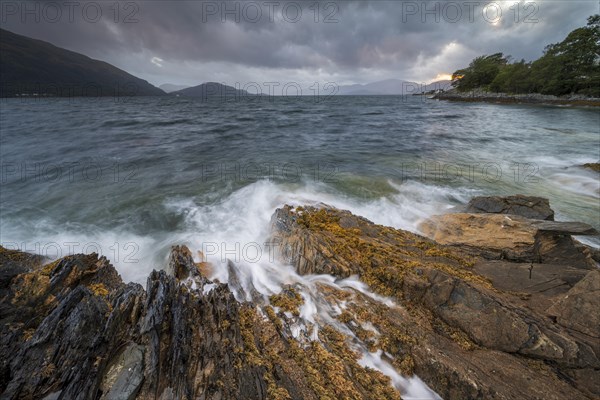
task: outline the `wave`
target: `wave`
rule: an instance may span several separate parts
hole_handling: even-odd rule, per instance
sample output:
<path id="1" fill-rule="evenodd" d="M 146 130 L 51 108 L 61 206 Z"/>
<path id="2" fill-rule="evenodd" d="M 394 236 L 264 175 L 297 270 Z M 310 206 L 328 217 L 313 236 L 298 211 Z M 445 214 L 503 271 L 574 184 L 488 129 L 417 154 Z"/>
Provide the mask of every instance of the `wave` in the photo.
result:
<path id="1" fill-rule="evenodd" d="M 119 119 L 117 120 L 110 120 L 103 122 L 100 126 L 100 128 L 125 127 L 135 126 L 138 125 L 143 124 L 143 121 L 128 119 Z"/>
<path id="2" fill-rule="evenodd" d="M 179 119 L 170 119 L 154 121 L 149 122 L 148 125 L 150 127 L 159 127 L 172 126 L 182 124 L 192 123 L 194 121 L 191 119 L 185 118 L 181 118 Z"/>
<path id="3" fill-rule="evenodd" d="M 369 116 L 382 115 L 386 114 L 383 112 L 365 112 L 367 113 L 362 113 L 358 115 L 365 116 Z"/>
<path id="4" fill-rule="evenodd" d="M 447 114 L 445 115 L 435 116 L 435 118 L 450 119 L 459 119 L 464 118 L 464 116 L 455 114 Z"/>
<path id="5" fill-rule="evenodd" d="M 551 175 L 548 179 L 550 181 L 554 184 L 559 186 L 563 189 L 578 194 L 600 199 L 600 181 L 598 178 L 597 173 L 593 172 L 585 174 L 578 174 L 556 173 Z"/>
<path id="6" fill-rule="evenodd" d="M 355 276 L 341 280 L 329 275 L 314 275 L 300 276 L 291 265 L 282 264 L 274 257 L 276 244 L 269 242 L 271 217 L 275 209 L 284 205 L 326 205 L 351 211 L 379 223 L 414 230 L 421 219 L 449 207 L 461 194 L 448 189 L 432 187 L 415 183 L 398 184 L 389 182 L 398 192 L 389 197 L 371 201 L 366 201 L 341 196 L 326 185 L 314 183 L 291 186 L 262 180 L 235 191 L 217 204 L 197 204 L 196 199 L 175 199 L 169 202 L 167 207 L 184 215 L 187 222 L 186 230 L 177 240 L 198 251 L 196 261 L 208 261 L 212 267 L 208 272 L 210 280 L 229 283 L 237 300 L 268 304 L 269 296 L 280 293 L 287 284 L 298 290 L 303 299 L 298 318 L 292 325 L 292 335 L 298 339 L 318 340 L 319 329 L 325 325 L 332 326 L 350 338 L 352 347 L 360 356 L 360 364 L 377 370 L 390 377 L 393 385 L 408 399 L 440 399 L 437 395 L 416 377 L 406 378 L 397 373 L 389 361 L 391 357 L 380 352 L 369 352 L 368 347 L 349 329 L 336 319 L 346 305 L 340 303 L 334 304 L 322 293 L 322 288 L 328 286 L 337 290 L 360 293 L 390 307 L 400 307 L 391 299 L 382 297 L 370 291 L 368 287 Z"/>
<path id="7" fill-rule="evenodd" d="M 197 198 L 172 198 L 165 203 L 166 212 L 176 213 L 183 221 L 176 230 L 145 236 L 135 234 L 122 225 L 109 230 L 95 226 L 79 224 L 58 224 L 51 220 L 31 222 L 12 221 L 6 225 L 11 229 L 3 229 L 1 240 L 3 245 L 43 254 L 53 259 L 80 252 L 96 252 L 109 258 L 125 281 L 135 281 L 143 284 L 150 271 L 158 266 L 165 265 L 170 246 L 174 244 L 185 244 L 193 250 L 198 250 L 196 261 L 209 261 L 214 267 L 208 273 L 210 279 L 230 284 L 236 299 L 268 303 L 270 295 L 280 293 L 285 285 L 292 285 L 298 289 L 304 301 L 292 330 L 293 335 L 299 339 L 318 340 L 319 328 L 328 324 L 348 336 L 352 349 L 358 353 L 360 364 L 377 370 L 390 377 L 392 384 L 408 399 L 440 399 L 417 377 L 402 377 L 392 366 L 393 358 L 388 354 L 373 352 L 343 324 L 336 318 L 344 308 L 344 304 L 331 304 L 320 291 L 323 286 L 365 295 L 390 307 L 400 307 L 390 299 L 378 296 L 356 277 L 339 280 L 329 275 L 298 275 L 292 266 L 279 263 L 269 250 L 267 240 L 270 233 L 270 219 L 275 209 L 284 205 L 319 204 L 326 203 L 337 208 L 348 209 L 377 223 L 414 230 L 421 219 L 451 206 L 467 195 L 455 190 L 434 187 L 412 182 L 400 183 L 388 182 L 395 192 L 378 199 L 366 199 L 344 196 L 329 186 L 319 183 L 306 183 L 289 185 L 262 180 L 244 187 L 214 202 L 208 204 Z"/>
<path id="8" fill-rule="evenodd" d="M 131 281 L 141 283 L 145 282 L 148 275 L 154 268 L 164 263 L 165 256 L 172 244 L 167 234 L 163 235 L 150 237 L 136 234 L 123 227 L 118 227 L 108 230 L 89 225 L 75 224 L 62 225 L 50 220 L 43 220 L 34 222 L 18 221 L 5 221 L 0 238 L 0 243 L 3 247 L 40 254 L 52 260 L 74 254 L 83 253 L 87 254 L 94 253 L 107 257 L 116 268 L 125 282 Z"/>

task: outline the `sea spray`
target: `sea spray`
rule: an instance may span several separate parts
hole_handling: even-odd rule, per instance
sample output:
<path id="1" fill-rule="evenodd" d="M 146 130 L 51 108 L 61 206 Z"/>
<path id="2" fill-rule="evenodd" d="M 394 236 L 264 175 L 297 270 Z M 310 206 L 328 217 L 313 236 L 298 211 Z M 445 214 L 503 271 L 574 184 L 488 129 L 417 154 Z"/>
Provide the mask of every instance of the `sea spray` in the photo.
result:
<path id="1" fill-rule="evenodd" d="M 188 237 L 190 248 L 201 249 L 197 261 L 208 262 L 213 265 L 209 279 L 229 284 L 238 301 L 252 301 L 260 305 L 268 305 L 272 296 L 281 294 L 285 287 L 295 288 L 303 301 L 296 314 L 287 311 L 283 313 L 284 325 L 290 336 L 301 343 L 319 340 L 319 331 L 326 326 L 331 326 L 346 336 L 350 346 L 359 356 L 360 364 L 377 370 L 390 377 L 393 385 L 407 398 L 434 399 L 440 398 L 417 378 L 404 378 L 393 368 L 388 357 L 379 352 L 371 353 L 368 346 L 337 318 L 346 307 L 344 303 L 324 294 L 322 289 L 328 287 L 337 291 L 362 294 L 388 307 L 400 307 L 391 299 L 375 294 L 355 276 L 344 279 L 337 279 L 330 275 L 299 275 L 294 268 L 275 259 L 272 247 L 278 245 L 269 241 L 271 217 L 276 208 L 288 204 L 325 204 L 375 216 L 383 223 L 415 229 L 415 223 L 428 214 L 420 210 L 418 214 L 402 206 L 409 203 L 407 193 L 402 193 L 403 185 L 397 185 L 398 194 L 393 198 L 365 203 L 347 198 L 341 198 L 317 185 L 306 185 L 293 188 L 267 181 L 260 181 L 236 191 L 223 201 L 214 205 L 196 205 L 187 199 L 173 202 L 169 205 L 186 214 L 190 230 L 195 229 L 197 233 Z M 431 198 L 436 198 L 436 204 L 430 206 L 430 210 L 449 207 L 448 192 L 438 189 Z M 257 258 L 254 252 L 250 260 L 241 250 L 249 243 L 258 245 L 262 256 Z M 401 211 L 393 213 L 385 212 L 395 207 Z M 418 184 L 423 193 L 428 189 Z M 210 246 L 203 240 L 211 240 Z M 372 327 L 371 331 L 376 333 L 376 329 Z M 393 204 L 396 200 L 402 204 Z M 281 310 L 274 305 L 276 311 Z M 409 191 L 414 193 L 414 187 Z"/>

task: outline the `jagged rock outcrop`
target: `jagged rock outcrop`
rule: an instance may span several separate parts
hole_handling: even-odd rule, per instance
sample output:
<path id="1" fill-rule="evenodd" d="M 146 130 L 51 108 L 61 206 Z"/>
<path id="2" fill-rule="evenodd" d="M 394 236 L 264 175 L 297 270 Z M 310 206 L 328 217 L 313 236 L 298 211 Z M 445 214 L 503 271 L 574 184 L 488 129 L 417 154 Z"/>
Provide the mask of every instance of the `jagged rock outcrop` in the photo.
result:
<path id="1" fill-rule="evenodd" d="M 2 312 L 2 338 L 12 338 L 9 346 L 2 348 L 10 352 L 10 363 L 4 364 L 0 384 L 3 398 L 42 398 L 51 394 L 60 399 L 171 398 L 237 398 L 243 389 L 252 398 L 260 398 L 256 392 L 245 387 L 249 384 L 232 373 L 240 359 L 238 348 L 243 348 L 238 314 L 241 307 L 225 285 L 216 285 L 209 294 L 203 295 L 203 286 L 208 280 L 199 276 L 188 249 L 175 247 L 168 265 L 178 273 L 179 278 L 163 271 L 151 273 L 145 290 L 138 284 L 124 284 L 115 270 L 105 258 L 98 258 L 95 254 L 70 256 L 28 273 L 12 276 L 9 289 L 2 298 L 2 305 L 11 305 L 10 312 Z M 242 368 L 244 374 L 262 376 L 261 372 L 252 367 Z"/>
<path id="2" fill-rule="evenodd" d="M 171 393 L 177 398 L 192 398 L 195 392 L 223 392 L 217 382 L 221 375 L 228 375 L 233 365 L 231 348 L 215 347 L 195 348 L 200 342 L 192 340 L 198 335 L 230 337 L 232 346 L 241 344 L 240 331 L 213 329 L 223 321 L 236 321 L 237 304 L 224 285 L 215 289 L 209 296 L 196 297 L 174 277 L 162 272 L 155 272 L 148 278 L 148 294 L 137 284 L 123 284 L 118 274 L 106 259 L 92 254 L 70 256 L 34 271 L 12 277 L 9 291 L 2 299 L 2 304 L 12 304 L 12 313 L 1 313 L 2 337 L 12 337 L 10 365 L 5 365 L 0 386 L 3 391 L 2 398 L 41 398 L 54 392 L 58 398 L 159 398 L 162 393 Z M 183 249 L 175 249 L 170 263 L 189 269 L 194 263 L 182 263 Z M 212 354 L 208 376 L 202 376 L 207 366 L 194 362 L 199 354 Z M 230 384 L 225 388 L 234 390 L 240 385 Z"/>
<path id="3" fill-rule="evenodd" d="M 594 337 L 585 337 L 561 324 L 553 323 L 550 317 L 523 302 L 521 294 L 502 290 L 473 266 L 487 261 L 473 253 L 474 243 L 464 249 L 459 246 L 443 246 L 418 235 L 373 224 L 346 211 L 327 209 L 285 207 L 277 211 L 272 221 L 275 239 L 280 245 L 280 256 L 295 265 L 300 273 L 330 273 L 342 277 L 356 274 L 380 294 L 393 297 L 408 309 L 401 315 L 402 323 L 388 316 L 384 310 L 378 315 L 368 315 L 367 310 L 353 309 L 344 319 L 370 322 L 378 329 L 395 331 L 393 345 L 385 341 L 379 344 L 384 351 L 411 365 L 412 370 L 444 398 L 545 399 L 556 398 L 592 398 L 600 394 L 597 387 L 588 385 L 590 376 L 600 379 L 600 349 Z M 530 239 L 529 246 L 533 247 L 536 228 L 522 234 Z M 571 274 L 570 281 L 582 279 L 583 274 Z M 593 308 L 599 306 L 600 302 L 589 297 Z M 571 377 L 570 385 L 563 380 L 565 376 Z M 515 241 L 506 241 L 505 246 L 515 245 Z M 495 219 L 505 216 L 489 215 Z"/>
<path id="4" fill-rule="evenodd" d="M 217 266 L 195 263 L 188 248 L 175 246 L 163 271 L 152 271 L 144 287 L 134 283 L 125 284 L 108 260 L 95 254 L 70 256 L 49 263 L 41 257 L 0 248 L 0 399 L 338 399 L 400 399 L 402 385 L 377 370 L 363 367 L 368 359 L 385 364 L 390 376 L 418 376 L 444 399 L 592 399 L 600 396 L 600 347 L 597 311 L 600 307 L 600 273 L 571 260 L 561 263 L 562 252 L 552 253 L 540 244 L 539 235 L 564 236 L 573 232 L 593 233 L 587 226 L 528 219 L 509 215 L 511 234 L 498 238 L 515 253 L 551 256 L 552 263 L 515 262 L 492 259 L 493 252 L 479 242 L 444 245 L 419 235 L 374 224 L 349 212 L 329 208 L 287 207 L 277 210 L 272 220 L 273 245 L 281 259 L 293 265 L 300 274 L 330 274 L 341 280 L 311 278 L 283 284 L 279 292 L 265 294 L 246 282 L 235 263 L 226 263 L 228 284 L 212 281 L 205 274 Z M 467 213 L 493 221 L 507 215 Z M 308 308 L 326 305 L 323 309 L 307 318 Z M 526 250 L 522 241 L 510 241 L 510 236 L 528 239 Z M 463 234 L 479 228 L 465 224 Z M 500 234 L 498 226 L 487 235 Z"/>
<path id="5" fill-rule="evenodd" d="M 285 314 L 268 306 L 260 311 L 251 303 L 238 303 L 227 284 L 211 282 L 203 276 L 187 248 L 174 246 L 166 271 L 153 271 L 148 278 L 146 289 L 136 283 L 124 284 L 109 261 L 96 255 L 73 255 L 43 266 L 39 257 L 0 248 L 1 293 L 0 336 L 1 342 L 0 399 L 318 399 L 343 397 L 361 399 L 400 399 L 399 393 L 392 387 L 388 378 L 379 372 L 361 367 L 357 362 L 358 356 L 347 347 L 346 338 L 334 329 L 325 327 L 319 334 L 320 341 L 309 343 L 296 342 L 283 322 Z"/>

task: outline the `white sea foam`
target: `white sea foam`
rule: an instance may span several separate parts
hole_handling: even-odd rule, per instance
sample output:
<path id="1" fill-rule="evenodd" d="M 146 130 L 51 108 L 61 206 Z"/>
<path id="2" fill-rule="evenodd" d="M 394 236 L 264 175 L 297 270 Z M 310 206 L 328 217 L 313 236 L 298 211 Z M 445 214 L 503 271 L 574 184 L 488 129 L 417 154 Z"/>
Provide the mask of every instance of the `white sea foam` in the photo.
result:
<path id="1" fill-rule="evenodd" d="M 341 280 L 329 275 L 317 275 L 299 276 L 292 266 L 280 264 L 274 257 L 274 253 L 267 243 L 270 232 L 270 221 L 275 209 L 284 205 L 317 205 L 324 204 L 341 209 L 346 209 L 380 224 L 416 231 L 416 226 L 422 219 L 451 207 L 457 201 L 466 201 L 467 196 L 459 191 L 408 182 L 404 184 L 390 183 L 398 192 L 386 198 L 368 201 L 341 196 L 322 184 L 309 184 L 293 186 L 279 184 L 269 181 L 260 181 L 240 189 L 216 204 L 197 204 L 191 199 L 178 199 L 168 202 L 167 207 L 186 216 L 187 226 L 185 232 L 172 240 L 186 244 L 192 249 L 201 250 L 205 259 L 215 266 L 211 278 L 230 283 L 238 300 L 249 300 L 258 294 L 267 302 L 269 296 L 280 292 L 285 284 L 298 288 L 304 302 L 299 311 L 299 318 L 289 313 L 285 315 L 294 322 L 290 325 L 292 337 L 299 338 L 310 336 L 311 340 L 318 340 L 319 326 L 330 325 L 351 338 L 355 350 L 361 352 L 363 365 L 377 369 L 389 376 L 396 387 L 408 398 L 438 398 L 417 378 L 403 378 L 378 354 L 369 353 L 366 348 L 347 326 L 335 318 L 346 304 L 331 304 L 320 291 L 319 285 L 329 285 L 338 290 L 352 290 L 363 294 L 390 307 L 397 306 L 392 300 L 375 294 L 355 276 Z M 233 280 L 229 272 L 234 272 L 237 278 Z"/>
<path id="2" fill-rule="evenodd" d="M 597 173 L 584 171 L 578 174 L 568 173 L 554 173 L 548 177 L 548 181 L 557 186 L 563 190 L 567 190 L 573 193 L 591 197 L 596 199 L 600 199 L 600 181 L 598 178 Z"/>
<path id="3" fill-rule="evenodd" d="M 329 325 L 350 337 L 353 349 L 361 354 L 360 364 L 380 371 L 391 378 L 393 385 L 408 399 L 440 399 L 417 377 L 406 378 L 400 375 L 380 352 L 371 353 L 346 325 L 335 319 L 346 307 L 345 302 L 330 303 L 321 292 L 319 285 L 329 285 L 338 290 L 355 291 L 390 307 L 399 307 L 392 299 L 377 295 L 355 276 L 340 280 L 330 275 L 317 275 L 299 276 L 292 266 L 279 263 L 274 256 L 274 248 L 267 241 L 270 234 L 270 221 L 275 209 L 284 205 L 319 205 L 323 203 L 336 208 L 349 210 L 376 223 L 417 232 L 417 226 L 425 218 L 445 211 L 458 203 L 464 203 L 475 194 L 474 190 L 447 188 L 409 181 L 401 184 L 393 181 L 387 182 L 396 192 L 377 199 L 360 199 L 341 194 L 324 184 L 312 183 L 290 185 L 264 180 L 247 185 L 214 203 L 192 198 L 173 198 L 165 202 L 165 208 L 185 217 L 185 225 L 179 231 L 151 237 L 133 235 L 125 229 L 106 231 L 96 230 L 89 227 L 55 227 L 47 221 L 36 229 L 37 234 L 32 236 L 30 231 L 21 229 L 3 230 L 2 237 L 15 242 L 26 237 L 28 241 L 85 242 L 98 243 L 102 249 L 101 253 L 111 259 L 125 280 L 144 282 L 150 270 L 164 266 L 170 245 L 185 244 L 194 252 L 201 251 L 196 257 L 197 261 L 209 261 L 214 267 L 209 278 L 229 284 L 238 300 L 256 300 L 257 295 L 266 303 L 270 295 L 280 293 L 285 284 L 297 287 L 304 301 L 299 310 L 299 317 L 288 315 L 293 322 L 290 326 L 292 337 L 318 340 L 319 327 Z M 122 248 L 119 259 L 112 253 L 115 242 L 122 246 L 133 241 L 137 247 L 135 264 L 127 263 Z M 209 294 L 215 285 L 204 285 L 203 292 Z M 375 326 L 364 324 L 363 328 L 377 333 Z M 229 272 L 235 272 L 236 280 Z"/>
<path id="4" fill-rule="evenodd" d="M 82 253 L 88 254 L 94 252 L 106 257 L 116 268 L 124 280 L 144 283 L 149 273 L 154 269 L 162 268 L 165 264 L 164 260 L 171 243 L 167 234 L 157 237 L 141 236 L 120 228 L 105 230 L 89 225 L 83 226 L 76 224 L 58 226 L 49 220 L 44 220 L 18 225 L 9 224 L 3 225 L 0 243 L 7 248 L 11 248 L 43 255 L 52 260 L 70 255 Z"/>
<path id="5" fill-rule="evenodd" d="M 416 376 L 408 378 L 402 376 L 386 361 L 382 357 L 383 352 L 380 349 L 373 353 L 366 351 L 362 352 L 362 358 L 357 362 L 362 366 L 371 368 L 379 371 L 391 378 L 393 384 L 401 393 L 403 399 L 410 400 L 443 400 L 437 394 L 427 387 L 425 383 Z"/>
<path id="6" fill-rule="evenodd" d="M 284 285 L 295 285 L 304 299 L 299 317 L 289 316 L 290 320 L 297 320 L 291 327 L 293 336 L 318 340 L 319 326 L 331 325 L 352 339 L 355 349 L 363 354 L 364 364 L 380 370 L 391 378 L 395 385 L 408 395 L 413 392 L 416 381 L 400 377 L 390 364 L 376 355 L 370 354 L 346 325 L 339 322 L 336 318 L 346 306 L 344 302 L 330 304 L 320 292 L 319 285 L 328 285 L 340 290 L 356 291 L 391 307 L 396 306 L 392 300 L 375 294 L 356 277 L 339 280 L 329 275 L 299 276 L 291 265 L 283 265 L 275 260 L 273 247 L 266 242 L 270 234 L 270 221 L 275 209 L 284 205 L 316 205 L 325 204 L 363 216 L 377 223 L 414 231 L 421 220 L 450 207 L 458 201 L 466 201 L 467 194 L 458 190 L 436 187 L 413 182 L 400 183 L 388 182 L 397 192 L 379 199 L 369 200 L 353 198 L 339 193 L 322 183 L 311 183 L 288 185 L 262 180 L 244 187 L 215 203 L 189 198 L 174 198 L 165 202 L 166 210 L 185 216 L 185 226 L 178 231 L 147 237 L 134 234 L 121 226 L 111 230 L 103 230 L 88 226 L 54 226 L 51 221 L 38 222 L 35 230 L 13 225 L 11 230 L 3 229 L 2 242 L 18 243 L 25 240 L 29 243 L 58 243 L 60 251 L 47 255 L 54 258 L 84 251 L 81 244 L 88 244 L 88 252 L 96 251 L 110 259 L 126 281 L 144 282 L 149 272 L 165 265 L 171 244 L 186 244 L 193 252 L 202 251 L 196 255 L 197 261 L 209 261 L 214 267 L 209 278 L 223 282 L 234 283 L 230 271 L 235 272 L 240 288 L 230 285 L 238 300 L 255 300 L 252 296 L 261 296 L 266 303 L 269 296 L 280 292 Z M 78 243 L 79 247 L 67 253 L 65 243 Z M 208 295 L 215 285 L 204 285 L 203 293 Z M 29 244 L 27 250 L 39 252 Z M 421 384 L 423 391 L 430 393 L 425 385 Z M 195 281 L 189 284 L 195 290 Z"/>

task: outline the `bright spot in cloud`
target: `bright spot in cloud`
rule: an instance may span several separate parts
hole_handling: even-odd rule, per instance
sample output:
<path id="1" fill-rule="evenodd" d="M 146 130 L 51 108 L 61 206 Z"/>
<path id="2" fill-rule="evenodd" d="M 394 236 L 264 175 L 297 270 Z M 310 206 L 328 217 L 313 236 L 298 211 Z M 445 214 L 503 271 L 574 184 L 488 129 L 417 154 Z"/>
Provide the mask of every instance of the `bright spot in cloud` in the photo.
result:
<path id="1" fill-rule="evenodd" d="M 435 81 L 446 80 L 450 80 L 452 79 L 452 75 L 451 74 L 443 73 L 438 73 L 434 80 Z"/>
<path id="2" fill-rule="evenodd" d="M 491 3 L 483 8 L 483 14 L 484 18 L 487 22 L 493 26 L 498 26 L 502 17 L 502 8 L 496 3 Z"/>
<path id="3" fill-rule="evenodd" d="M 151 62 L 152 63 L 157 66 L 160 67 L 162 67 L 162 63 L 164 60 L 158 57 L 152 57 Z"/>

